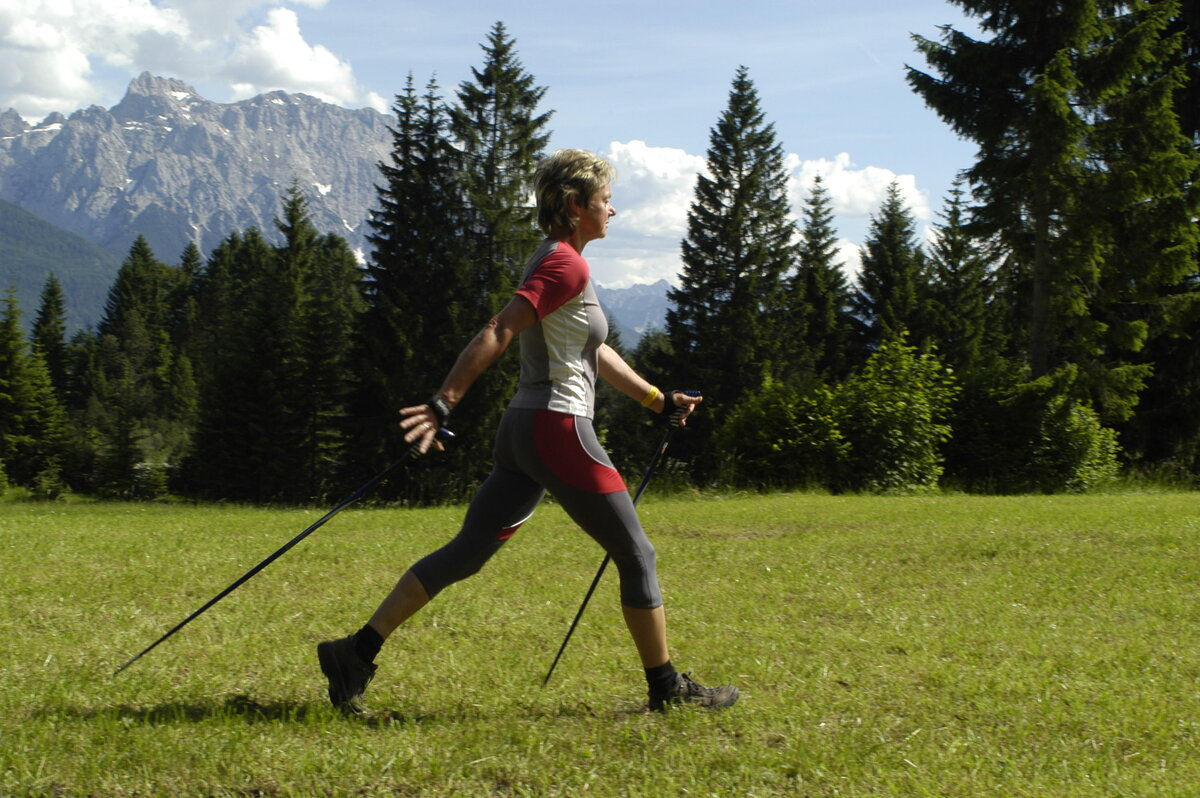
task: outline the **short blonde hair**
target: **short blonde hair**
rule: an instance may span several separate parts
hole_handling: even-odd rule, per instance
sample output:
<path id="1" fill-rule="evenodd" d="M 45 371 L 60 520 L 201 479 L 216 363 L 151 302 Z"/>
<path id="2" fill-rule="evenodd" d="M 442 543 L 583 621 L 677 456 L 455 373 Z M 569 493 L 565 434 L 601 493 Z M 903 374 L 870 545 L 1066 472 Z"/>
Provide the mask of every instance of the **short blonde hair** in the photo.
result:
<path id="1" fill-rule="evenodd" d="M 546 235 L 574 230 L 576 221 L 569 213 L 567 201 L 570 196 L 577 196 L 581 204 L 586 204 L 594 194 L 613 182 L 616 175 L 615 168 L 606 160 L 588 151 L 576 149 L 559 150 L 538 164 L 534 177 L 534 183 L 537 208 L 538 225 Z"/>

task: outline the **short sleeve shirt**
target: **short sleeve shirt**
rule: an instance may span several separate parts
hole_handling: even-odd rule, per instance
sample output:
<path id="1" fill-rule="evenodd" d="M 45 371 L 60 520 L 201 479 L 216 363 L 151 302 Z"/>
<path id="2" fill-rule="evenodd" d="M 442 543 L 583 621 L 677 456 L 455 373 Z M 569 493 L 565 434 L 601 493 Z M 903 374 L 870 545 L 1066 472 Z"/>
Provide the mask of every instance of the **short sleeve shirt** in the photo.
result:
<path id="1" fill-rule="evenodd" d="M 599 303 L 586 260 L 566 242 L 547 238 L 528 261 L 517 294 L 528 300 L 535 309 L 538 321 L 519 334 L 521 364 L 519 388 L 510 405 L 515 408 L 543 409 L 593 418 L 599 346 L 607 339 L 608 323 Z"/>

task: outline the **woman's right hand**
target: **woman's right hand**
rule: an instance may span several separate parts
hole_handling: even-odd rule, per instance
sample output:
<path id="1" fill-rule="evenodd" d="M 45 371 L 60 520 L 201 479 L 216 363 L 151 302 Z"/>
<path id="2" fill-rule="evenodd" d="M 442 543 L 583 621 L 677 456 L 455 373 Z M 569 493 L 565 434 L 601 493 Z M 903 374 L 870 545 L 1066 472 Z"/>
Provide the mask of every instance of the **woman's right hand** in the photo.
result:
<path id="1" fill-rule="evenodd" d="M 437 439 L 437 433 L 440 428 L 437 415 L 429 404 L 423 404 L 402 408 L 398 411 L 403 418 L 400 423 L 400 429 L 405 430 L 404 441 L 410 444 L 420 441 L 418 452 L 424 454 L 432 444 L 437 450 L 442 451 L 444 447 L 441 441 Z"/>

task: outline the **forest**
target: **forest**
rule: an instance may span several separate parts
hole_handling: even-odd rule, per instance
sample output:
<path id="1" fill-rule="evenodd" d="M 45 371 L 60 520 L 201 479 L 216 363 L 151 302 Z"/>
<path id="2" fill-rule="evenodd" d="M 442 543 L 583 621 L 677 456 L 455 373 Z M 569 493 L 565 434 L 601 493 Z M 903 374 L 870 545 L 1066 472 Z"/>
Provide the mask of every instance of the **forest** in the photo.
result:
<path id="1" fill-rule="evenodd" d="M 857 277 L 849 279 L 838 260 L 832 199 L 818 178 L 800 208 L 789 207 L 783 149 L 747 67 L 736 70 L 725 109 L 710 130 L 706 169 L 698 175 L 665 326 L 630 346 L 609 342 L 660 387 L 703 391 L 704 408 L 672 442 L 667 473 L 676 484 L 698 488 L 893 493 L 951 490 L 979 493 L 1084 492 L 1124 475 L 1195 488 L 1200 477 L 1200 7 L 1174 0 L 1086 1 L 1040 4 L 954 0 L 983 31 L 977 39 L 946 26 L 937 39 L 912 37 L 928 68 L 907 70 L 914 96 L 978 149 L 943 204 L 933 237 L 924 242 L 895 184 L 871 220 Z M 305 503 L 340 497 L 403 453 L 396 409 L 428 398 L 468 339 L 511 297 L 525 260 L 540 239 L 528 201 L 533 168 L 546 153 L 552 114 L 502 22 L 482 43 L 483 61 L 449 98 L 433 78 L 419 87 L 411 74 L 395 99 L 391 158 L 381 163 L 367 261 L 360 265 L 343 238 L 315 230 L 298 183 L 281 198 L 275 231 L 233 231 L 207 256 L 192 244 L 169 265 L 141 239 L 133 242 L 111 287 L 100 324 L 67 337 L 65 299 L 55 276 L 47 280 L 28 335 L 12 291 L 0 306 L 0 486 L 45 499 L 70 493 L 109 498 Z M 517 380 L 514 351 L 475 383 L 451 420 L 456 442 L 378 490 L 379 500 L 426 504 L 462 500 L 490 468 L 491 435 Z M 596 426 L 627 480 L 650 458 L 657 420 L 622 395 L 599 391 Z"/>

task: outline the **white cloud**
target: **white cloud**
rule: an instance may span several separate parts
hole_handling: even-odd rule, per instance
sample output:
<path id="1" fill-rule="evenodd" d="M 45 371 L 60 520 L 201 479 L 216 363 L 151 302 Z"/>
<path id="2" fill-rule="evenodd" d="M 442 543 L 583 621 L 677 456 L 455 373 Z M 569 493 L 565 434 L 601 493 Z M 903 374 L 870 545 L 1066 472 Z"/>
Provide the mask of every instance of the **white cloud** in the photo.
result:
<path id="1" fill-rule="evenodd" d="M 917 221 L 930 221 L 933 217 L 927 196 L 917 188 L 915 175 L 901 175 L 887 169 L 873 166 L 857 169 L 848 153 L 842 152 L 833 159 L 803 160 L 797 155 L 789 154 L 785 159 L 785 168 L 789 173 L 789 193 L 793 207 L 798 212 L 811 188 L 814 177 L 820 176 L 829 192 L 834 214 L 838 217 L 868 217 L 878 212 L 891 182 L 897 183 L 902 196 Z"/>
<path id="2" fill-rule="evenodd" d="M 626 143 L 612 142 L 604 155 L 616 166 L 618 174 L 613 200 L 619 215 L 611 222 L 607 240 L 588 256 L 598 281 L 611 288 L 666 279 L 676 284 L 681 267 L 680 244 L 686 233 L 688 211 L 693 200 L 696 175 L 706 170 L 706 158 L 676 148 L 652 147 L 638 139 Z M 872 166 L 858 168 L 846 152 L 831 159 L 805 160 L 794 154 L 786 155 L 784 167 L 789 176 L 789 201 L 793 212 L 798 218 L 815 176 L 819 174 L 831 196 L 836 227 L 844 232 L 837 242 L 839 257 L 847 274 L 853 278 L 862 266 L 859 248 L 870 217 L 878 212 L 891 182 L 896 182 L 916 221 L 928 223 L 934 218 L 926 196 L 917 186 L 915 177 Z"/>
<path id="3" fill-rule="evenodd" d="M 837 251 L 836 260 L 841 266 L 847 277 L 854 280 L 861 270 L 862 262 L 860 244 L 845 238 L 839 238 L 835 244 Z"/>
<path id="4" fill-rule="evenodd" d="M 182 19 L 174 11 L 153 6 L 148 0 L 7 0 L 0 9 L 0 107 L 12 106 L 28 118 L 35 119 L 51 111 L 71 111 L 99 96 L 101 91 L 90 79 L 93 67 L 92 58 L 113 66 L 126 66 L 136 59 L 142 39 L 147 36 L 177 35 L 185 30 Z"/>
<path id="5" fill-rule="evenodd" d="M 197 83 L 222 80 L 260 91 L 280 88 L 309 93 L 342 105 L 368 105 L 386 111 L 386 101 L 376 94 L 361 90 L 350 64 L 319 44 L 309 44 L 302 35 L 295 12 L 283 6 L 284 0 L 165 0 L 5 0 L 0 6 L 0 109 L 11 106 L 32 122 L 52 111 L 68 112 L 93 103 L 116 100 L 107 96 L 94 71 L 101 66 L 135 75 L 144 70 Z M 328 0 L 288 0 L 290 4 L 321 8 Z M 266 9 L 265 22 L 248 31 L 243 28 L 247 20 L 260 19 Z"/>
<path id="6" fill-rule="evenodd" d="M 693 197 L 696 175 L 706 169 L 705 157 L 690 154 L 681 149 L 649 146 L 643 141 L 634 140 L 627 143 L 612 142 L 605 156 L 617 169 L 614 203 L 617 208 L 620 227 L 647 236 L 681 236 L 686 229 L 687 212 Z"/>
<path id="7" fill-rule="evenodd" d="M 268 12 L 266 24 L 257 27 L 239 43 L 223 70 L 223 74 L 231 80 L 237 93 L 247 95 L 280 88 L 291 91 L 307 93 L 333 103 L 350 104 L 360 99 L 361 92 L 354 77 L 352 66 L 323 46 L 309 44 L 302 35 L 296 13 L 292 9 L 276 8 Z M 383 111 L 387 105 L 380 96 L 372 94 L 366 100 Z"/>

